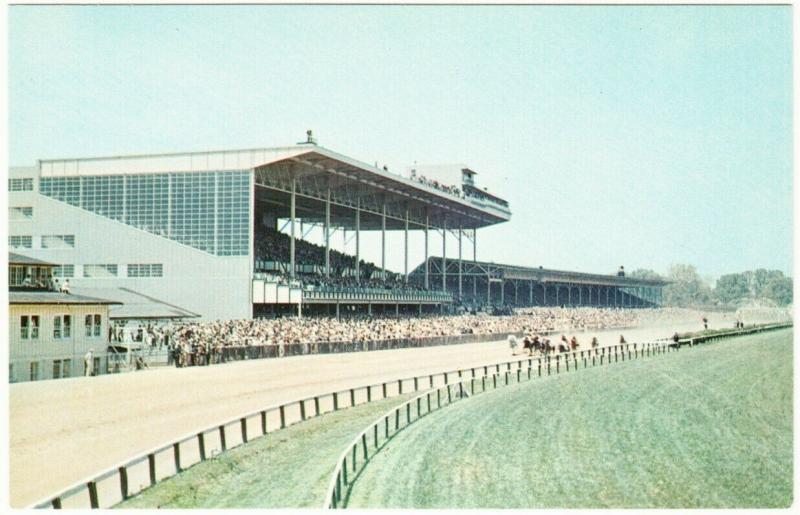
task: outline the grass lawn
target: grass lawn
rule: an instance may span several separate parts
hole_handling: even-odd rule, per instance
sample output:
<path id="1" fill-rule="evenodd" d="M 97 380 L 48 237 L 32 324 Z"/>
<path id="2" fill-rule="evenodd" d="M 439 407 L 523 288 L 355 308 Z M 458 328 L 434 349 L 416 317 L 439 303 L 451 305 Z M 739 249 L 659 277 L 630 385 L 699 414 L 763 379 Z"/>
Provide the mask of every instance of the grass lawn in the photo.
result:
<path id="1" fill-rule="evenodd" d="M 792 329 L 720 341 L 644 360 L 636 360 L 534 380 L 477 396 L 426 417 L 400 434 L 374 457 L 356 481 L 347 506 L 362 508 L 610 508 L 716 508 L 789 507 L 792 501 L 793 460 L 792 405 Z"/>
<path id="2" fill-rule="evenodd" d="M 392 407 L 412 397 L 412 393 L 324 415 L 273 433 L 193 467 L 146 490 L 116 507 L 123 508 L 266 508 L 304 507 L 318 508 L 322 506 L 329 481 L 341 452 L 360 431 Z"/>

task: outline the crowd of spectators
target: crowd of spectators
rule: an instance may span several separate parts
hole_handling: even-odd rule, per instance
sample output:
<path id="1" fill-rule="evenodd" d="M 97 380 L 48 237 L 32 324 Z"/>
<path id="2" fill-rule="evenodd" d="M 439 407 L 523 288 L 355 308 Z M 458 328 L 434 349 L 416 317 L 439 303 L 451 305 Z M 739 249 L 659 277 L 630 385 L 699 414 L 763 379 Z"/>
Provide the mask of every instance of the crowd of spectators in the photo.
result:
<path id="1" fill-rule="evenodd" d="M 256 260 L 290 263 L 290 235 L 271 229 L 259 229 L 256 233 L 254 244 Z M 325 266 L 325 247 L 311 243 L 299 238 L 295 238 L 295 263 L 302 265 Z M 348 255 L 330 248 L 330 267 L 332 275 L 340 276 L 355 268 L 356 260 L 354 256 Z M 377 268 L 374 264 L 360 260 L 360 268 L 363 275 L 368 276 Z"/>
<path id="2" fill-rule="evenodd" d="M 173 324 L 166 329 L 172 338 L 172 344 L 189 348 L 200 346 L 209 352 L 212 348 L 331 342 L 359 342 L 472 334 L 486 335 L 516 332 L 545 332 L 565 330 L 597 329 L 632 326 L 637 322 L 631 311 L 594 308 L 533 308 L 510 316 L 499 317 L 482 314 L 476 315 L 436 316 L 405 318 L 386 317 L 380 318 L 362 316 L 338 320 L 334 318 L 286 318 L 237 320 Z"/>
<path id="3" fill-rule="evenodd" d="M 437 181 L 426 178 L 424 175 L 418 174 L 412 172 L 410 178 L 415 181 L 438 190 L 460 198 L 464 198 L 464 194 L 457 186 L 444 184 Z"/>
<path id="4" fill-rule="evenodd" d="M 356 342 L 426 338 L 469 334 L 484 335 L 498 335 L 510 333 L 543 334 L 565 331 L 597 330 L 666 324 L 694 319 L 706 319 L 703 312 L 680 308 L 666 308 L 646 310 L 582 307 L 576 308 L 537 307 L 516 309 L 510 316 L 492 316 L 485 314 L 442 316 L 423 316 L 410 318 L 357 316 L 339 319 L 323 317 L 256 319 L 197 322 L 174 322 L 161 325 L 153 324 L 113 325 L 110 329 L 110 342 L 139 343 L 143 348 L 166 349 L 168 353 L 168 363 L 179 366 L 200 365 L 218 360 L 223 348 L 335 342 Z"/>
<path id="5" fill-rule="evenodd" d="M 386 290 L 425 290 L 421 285 L 404 283 L 404 275 L 386 271 L 386 280 L 381 279 L 380 268 L 373 263 L 360 260 L 359 265 L 360 281 L 355 275 L 355 257 L 330 249 L 330 276 L 326 277 L 314 272 L 296 272 L 296 278 L 304 287 L 315 288 L 331 287 L 348 288 L 359 287 Z M 286 263 L 290 263 L 290 236 L 274 230 L 261 230 L 256 232 L 255 247 L 256 261 L 267 261 Z M 325 247 L 296 238 L 295 257 L 296 264 L 324 267 L 325 261 Z M 272 278 L 279 282 L 289 282 L 284 276 L 277 274 Z"/>

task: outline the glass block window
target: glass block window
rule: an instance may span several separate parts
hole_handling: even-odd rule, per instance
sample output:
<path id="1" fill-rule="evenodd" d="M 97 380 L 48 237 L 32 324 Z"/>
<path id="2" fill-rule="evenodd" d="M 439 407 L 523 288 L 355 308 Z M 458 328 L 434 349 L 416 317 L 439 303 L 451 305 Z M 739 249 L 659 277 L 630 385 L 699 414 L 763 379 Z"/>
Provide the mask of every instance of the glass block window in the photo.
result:
<path id="1" fill-rule="evenodd" d="M 87 210 L 106 217 L 116 220 L 122 220 L 123 212 L 123 205 L 122 198 L 124 177 L 120 176 L 98 176 L 94 177 L 81 177 L 81 207 Z"/>
<path id="2" fill-rule="evenodd" d="M 32 249 L 32 236 L 9 236 L 9 248 L 17 248 Z"/>
<path id="3" fill-rule="evenodd" d="M 75 248 L 75 235 L 43 235 L 41 241 L 41 247 L 44 249 L 52 249 Z"/>
<path id="4" fill-rule="evenodd" d="M 40 189 L 43 194 L 79 207 L 212 254 L 227 256 L 248 255 L 249 244 L 250 170 L 149 174 L 117 176 L 96 176 L 40 179 Z"/>
<path id="5" fill-rule="evenodd" d="M 76 177 L 58 177 L 54 178 L 44 178 L 40 179 L 40 192 L 44 195 L 48 196 L 75 206 L 80 206 L 80 178 Z"/>
<path id="6" fill-rule="evenodd" d="M 9 219 L 13 221 L 25 220 L 29 220 L 33 218 L 33 207 L 9 207 Z"/>
<path id="7" fill-rule="evenodd" d="M 163 277 L 163 264 L 129 264 L 127 267 L 127 277 Z"/>
<path id="8" fill-rule="evenodd" d="M 126 223 L 155 234 L 166 237 L 169 235 L 169 216 L 168 212 L 169 200 L 169 174 L 126 176 L 125 200 L 126 208 L 125 219 Z"/>
<path id="9" fill-rule="evenodd" d="M 215 186 L 216 173 L 206 173 L 176 174 L 172 176 L 171 235 L 172 239 L 198 249 L 211 253 L 215 253 Z"/>
<path id="10" fill-rule="evenodd" d="M 9 191 L 33 191 L 33 178 L 9 178 L 8 181 L 8 187 Z"/>
<path id="11" fill-rule="evenodd" d="M 65 264 L 63 265 L 55 266 L 53 269 L 53 277 L 64 278 L 74 278 L 74 265 L 70 264 Z"/>
<path id="12" fill-rule="evenodd" d="M 249 173 L 218 173 L 216 229 L 217 239 L 216 254 L 225 256 L 240 255 L 247 255 L 249 248 L 248 234 L 249 230 Z"/>
<path id="13" fill-rule="evenodd" d="M 118 267 L 116 264 L 90 264 L 83 266 L 83 277 L 90 278 L 94 278 L 117 277 Z"/>

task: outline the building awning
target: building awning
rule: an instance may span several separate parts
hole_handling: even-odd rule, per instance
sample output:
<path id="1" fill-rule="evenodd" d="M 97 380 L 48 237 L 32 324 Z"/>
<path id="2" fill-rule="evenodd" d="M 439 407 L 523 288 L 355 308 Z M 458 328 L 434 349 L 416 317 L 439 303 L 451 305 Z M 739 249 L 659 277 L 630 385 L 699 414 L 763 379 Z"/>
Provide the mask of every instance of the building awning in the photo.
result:
<path id="1" fill-rule="evenodd" d="M 48 304 L 69 305 L 94 305 L 99 304 L 114 305 L 121 304 L 119 301 L 83 295 L 44 291 L 35 291 L 29 292 L 13 291 L 9 293 L 9 304 L 40 304 L 44 305 Z"/>
<path id="2" fill-rule="evenodd" d="M 11 265 L 38 266 L 53 267 L 57 265 L 43 261 L 27 256 L 20 254 L 9 252 L 9 260 L 8 264 Z"/>

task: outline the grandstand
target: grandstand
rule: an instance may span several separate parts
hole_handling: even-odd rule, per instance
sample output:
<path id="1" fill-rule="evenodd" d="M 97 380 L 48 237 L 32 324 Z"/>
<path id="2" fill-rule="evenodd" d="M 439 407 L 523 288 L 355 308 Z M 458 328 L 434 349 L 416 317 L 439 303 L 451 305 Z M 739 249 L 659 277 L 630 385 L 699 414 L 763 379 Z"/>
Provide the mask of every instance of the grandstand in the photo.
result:
<path id="1" fill-rule="evenodd" d="M 460 303 L 475 307 L 495 306 L 516 307 L 543 306 L 568 306 L 625 307 L 638 308 L 660 306 L 662 297 L 662 288 L 669 282 L 661 280 L 651 280 L 632 277 L 623 274 L 609 275 L 526 267 L 477 261 L 432 257 L 411 273 L 413 280 L 420 282 L 425 274 L 453 295 Z"/>
<path id="2" fill-rule="evenodd" d="M 54 264 L 54 278 L 69 281 L 74 292 L 125 289 L 206 319 L 237 319 L 279 313 L 309 312 L 338 313 L 341 308 L 356 312 L 372 312 L 373 304 L 385 311 L 441 311 L 453 303 L 453 294 L 434 285 L 425 272 L 418 283 L 409 281 L 408 231 L 417 230 L 425 232 L 424 262 L 428 262 L 429 232 L 456 232 L 476 243 L 477 229 L 510 220 L 508 202 L 474 186 L 474 171 L 465 166 L 461 171 L 462 184 L 448 184 L 394 174 L 319 146 L 309 134 L 308 141 L 285 147 L 147 155 L 40 160 L 35 167 L 11 168 L 9 181 L 10 223 L 9 248 Z M 401 274 L 390 273 L 386 267 L 386 231 L 404 231 L 404 268 Z M 381 262 L 368 264 L 361 258 L 361 231 L 381 231 Z M 330 249 L 330 236 L 337 231 L 347 231 L 355 241 L 355 254 L 350 256 Z M 302 241 L 307 227 L 322 227 L 325 243 L 321 246 Z"/>

